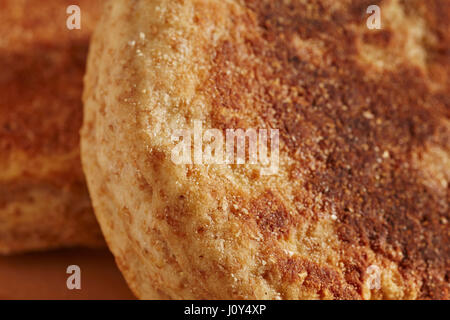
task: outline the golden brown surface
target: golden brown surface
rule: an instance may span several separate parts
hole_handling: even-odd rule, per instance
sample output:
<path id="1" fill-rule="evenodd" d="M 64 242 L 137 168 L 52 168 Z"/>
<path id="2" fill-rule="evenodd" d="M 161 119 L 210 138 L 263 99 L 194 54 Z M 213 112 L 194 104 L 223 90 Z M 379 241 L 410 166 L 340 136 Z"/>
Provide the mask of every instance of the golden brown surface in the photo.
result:
<path id="1" fill-rule="evenodd" d="M 134 299 L 117 267 L 111 254 L 105 250 L 69 249 L 70 250 L 32 253 L 4 257 L 0 257 L 0 299 L 63 299 L 67 300 L 82 299 Z M 68 290 L 66 283 L 71 274 L 66 274 L 67 268 L 72 265 L 80 266 L 81 275 L 80 279 L 81 289 Z"/>
<path id="2" fill-rule="evenodd" d="M 82 82 L 90 35 L 100 11 L 100 1 L 45 1 L 1 0 L 0 6 L 0 135 L 0 254 L 29 250 L 78 245 L 101 245 L 103 241 L 92 211 L 79 159 L 79 130 L 82 120 L 82 104 L 81 100 Z M 66 26 L 66 8 L 71 4 L 80 5 L 82 13 L 81 30 L 68 30 Z"/>
<path id="3" fill-rule="evenodd" d="M 82 135 L 82 158 L 96 214 L 108 243 L 133 291 L 141 298 L 155 297 L 224 299 L 448 299 L 449 268 L 450 90 L 450 10 L 448 1 L 333 1 L 285 1 L 145 0 L 135 1 L 115 0 L 108 5 L 91 47 L 84 95 L 85 119 Z M 172 135 L 175 129 L 193 128 L 193 120 L 202 120 L 204 128 L 275 128 L 280 130 L 280 169 L 276 176 L 260 176 L 258 165 L 176 165 L 171 161 Z M 381 5 L 383 30 L 366 29 L 366 8 L 371 4 Z M 370 287 L 369 266 L 379 267 L 381 288 Z"/>

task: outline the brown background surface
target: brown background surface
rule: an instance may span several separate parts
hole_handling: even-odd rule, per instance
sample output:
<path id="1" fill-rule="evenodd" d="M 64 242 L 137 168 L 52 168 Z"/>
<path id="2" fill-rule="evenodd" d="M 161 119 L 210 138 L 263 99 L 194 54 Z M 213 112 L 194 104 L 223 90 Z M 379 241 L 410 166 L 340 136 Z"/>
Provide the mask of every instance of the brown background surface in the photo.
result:
<path id="1" fill-rule="evenodd" d="M 7 257 L 0 257 L 0 299 L 131 299 L 135 298 L 129 289 L 114 262 L 112 255 L 107 250 L 71 249 L 66 250 L 18 255 Z M 68 265 L 78 265 L 81 270 L 81 290 L 68 290 L 65 282 L 70 275 L 66 273 Z"/>

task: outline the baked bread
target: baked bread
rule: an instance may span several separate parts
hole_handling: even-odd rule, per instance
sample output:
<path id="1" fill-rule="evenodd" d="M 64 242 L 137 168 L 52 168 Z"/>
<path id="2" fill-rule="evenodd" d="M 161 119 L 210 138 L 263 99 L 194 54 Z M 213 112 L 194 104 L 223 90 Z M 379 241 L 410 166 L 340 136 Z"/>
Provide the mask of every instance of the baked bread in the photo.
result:
<path id="1" fill-rule="evenodd" d="M 450 12 L 448 1 L 376 1 L 381 9 L 381 30 L 367 29 L 367 1 L 301 0 L 280 1 L 194 0 L 114 0 L 108 4 L 91 43 L 84 95 L 85 118 L 82 133 L 82 159 L 94 208 L 106 240 L 132 290 L 139 298 L 219 299 L 448 299 L 449 272 L 450 84 Z M 262 174 L 265 163 L 226 164 L 182 161 L 173 155 L 181 140 L 172 139 L 182 130 L 192 130 L 199 121 L 203 128 L 235 129 L 279 130 L 279 167 L 270 174 Z M 185 150 L 196 152 L 192 142 Z"/>
<path id="2" fill-rule="evenodd" d="M 92 211 L 81 165 L 79 147 L 79 131 L 82 121 L 82 81 L 84 73 L 90 35 L 100 11 L 100 1 L 68 1 L 48 0 L 44 1 L 2 0 L 0 4 L 0 192 L 0 254 L 60 247 L 82 245 L 96 246 L 104 244 L 103 239 Z M 66 27 L 67 7 L 72 4 L 80 5 L 81 12 L 81 30 L 70 30 Z"/>

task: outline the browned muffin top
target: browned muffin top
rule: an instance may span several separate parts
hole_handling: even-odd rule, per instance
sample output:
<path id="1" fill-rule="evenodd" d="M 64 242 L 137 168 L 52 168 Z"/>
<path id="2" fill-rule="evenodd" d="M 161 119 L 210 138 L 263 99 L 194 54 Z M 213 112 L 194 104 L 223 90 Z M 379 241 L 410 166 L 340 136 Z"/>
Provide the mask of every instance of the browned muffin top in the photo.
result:
<path id="1" fill-rule="evenodd" d="M 235 17 L 237 28 L 231 31 L 232 36 L 213 49 L 215 58 L 212 75 L 206 84 L 207 95 L 211 97 L 213 128 L 249 127 L 262 123 L 279 130 L 285 150 L 295 162 L 289 169 L 291 184 L 301 181 L 303 188 L 298 188 L 294 195 L 301 206 L 290 216 L 268 189 L 264 198 L 255 200 L 250 215 L 259 221 L 260 230 L 275 237 L 285 237 L 305 216 L 313 221 L 324 208 L 314 205 L 316 196 L 322 197 L 325 206 L 333 208 L 339 222 L 338 234 L 343 246 L 344 256 L 353 257 L 346 267 L 345 278 L 357 292 L 361 287 L 362 275 L 368 266 L 366 259 L 353 245 L 368 246 L 375 252 L 398 264 L 406 277 L 416 277 L 421 283 L 420 298 L 448 298 L 449 238 L 450 118 L 450 5 L 448 1 L 374 1 L 381 6 L 382 30 L 366 29 L 366 9 L 373 1 L 245 1 L 246 13 Z M 317 286 L 317 282 L 333 282 L 333 275 L 328 268 L 306 266 L 307 270 L 315 269 L 316 277 L 311 277 L 304 285 Z M 283 267 L 283 276 L 290 277 L 297 273 L 304 261 L 293 258 L 279 259 Z M 241 41 L 234 41 L 233 34 L 241 34 Z M 392 10 L 395 15 L 400 21 L 390 20 Z M 403 32 L 419 33 L 411 36 Z M 249 115 L 244 121 L 241 114 Z"/>

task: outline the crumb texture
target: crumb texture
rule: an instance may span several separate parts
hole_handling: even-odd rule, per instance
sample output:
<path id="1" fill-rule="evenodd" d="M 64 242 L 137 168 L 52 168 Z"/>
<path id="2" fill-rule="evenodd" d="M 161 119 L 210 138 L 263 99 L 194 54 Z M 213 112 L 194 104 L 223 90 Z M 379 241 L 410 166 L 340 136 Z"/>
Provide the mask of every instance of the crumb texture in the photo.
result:
<path id="1" fill-rule="evenodd" d="M 450 9 L 448 1 L 334 1 L 330 0 L 310 1 L 224 1 L 202 0 L 180 1 L 117 1 L 108 4 L 91 47 L 84 95 L 85 119 L 82 134 L 83 162 L 96 213 L 109 244 L 134 292 L 141 298 L 165 297 L 187 299 L 448 299 L 449 242 L 450 114 L 450 40 Z M 280 166 L 276 176 L 259 175 L 260 165 L 177 165 L 171 161 L 172 131 L 192 127 L 194 120 L 202 120 L 204 127 L 225 130 L 231 128 L 274 128 L 280 131 Z M 366 8 L 373 3 L 381 6 L 382 30 L 368 30 Z M 374 288 L 370 272 L 378 269 L 379 287 Z"/>

